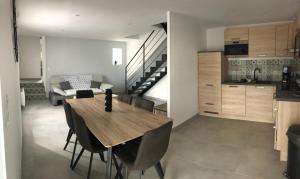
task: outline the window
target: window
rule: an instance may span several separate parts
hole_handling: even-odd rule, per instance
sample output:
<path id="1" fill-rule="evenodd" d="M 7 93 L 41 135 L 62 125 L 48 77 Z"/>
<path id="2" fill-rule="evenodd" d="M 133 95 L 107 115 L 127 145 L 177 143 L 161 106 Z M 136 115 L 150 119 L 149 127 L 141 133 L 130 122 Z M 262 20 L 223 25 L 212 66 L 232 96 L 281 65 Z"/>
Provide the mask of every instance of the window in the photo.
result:
<path id="1" fill-rule="evenodd" d="M 112 51 L 112 64 L 115 65 L 122 65 L 122 48 L 113 48 Z"/>

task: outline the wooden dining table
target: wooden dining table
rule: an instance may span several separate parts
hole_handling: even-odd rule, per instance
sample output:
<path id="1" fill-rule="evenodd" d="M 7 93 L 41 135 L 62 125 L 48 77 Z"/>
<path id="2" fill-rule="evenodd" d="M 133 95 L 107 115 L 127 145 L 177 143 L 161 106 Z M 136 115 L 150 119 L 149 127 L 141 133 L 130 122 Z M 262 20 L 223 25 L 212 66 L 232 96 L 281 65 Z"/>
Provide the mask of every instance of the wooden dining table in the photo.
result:
<path id="1" fill-rule="evenodd" d="M 164 124 L 170 120 L 166 117 L 161 115 L 156 115 L 143 109 L 135 107 L 126 103 L 120 101 L 113 97 L 112 102 L 112 112 L 105 112 L 105 94 L 100 94 L 102 95 L 97 95 L 93 98 L 69 99 L 66 100 L 76 112 L 76 113 L 82 117 L 85 123 L 88 128 L 93 134 L 107 149 L 106 179 L 110 179 L 112 176 L 111 169 L 112 171 L 112 149 L 113 147 L 127 142 L 142 136 L 148 131 L 155 129 L 159 127 Z"/>

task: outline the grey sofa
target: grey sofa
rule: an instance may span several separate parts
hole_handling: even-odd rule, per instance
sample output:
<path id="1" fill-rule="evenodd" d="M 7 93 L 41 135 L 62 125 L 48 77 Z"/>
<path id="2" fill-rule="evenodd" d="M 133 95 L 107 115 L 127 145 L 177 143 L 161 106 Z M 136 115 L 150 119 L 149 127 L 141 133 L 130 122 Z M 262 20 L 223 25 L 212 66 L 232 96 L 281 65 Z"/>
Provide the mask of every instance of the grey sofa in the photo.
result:
<path id="1" fill-rule="evenodd" d="M 85 89 L 86 90 L 91 90 L 95 93 L 93 94 L 98 94 L 105 93 L 105 90 L 113 88 L 113 85 L 106 83 L 103 82 L 103 78 L 102 75 L 96 74 L 87 74 L 83 75 L 61 75 L 57 76 L 57 75 L 51 77 L 50 80 L 49 102 L 53 105 L 56 106 L 62 104 L 63 99 L 69 99 L 74 98 L 75 95 L 76 97 L 76 91 Z M 62 90 L 60 87 L 59 83 L 65 81 L 69 81 L 73 89 L 66 90 Z M 90 88 L 91 80 L 101 82 L 101 86 L 98 88 Z"/>

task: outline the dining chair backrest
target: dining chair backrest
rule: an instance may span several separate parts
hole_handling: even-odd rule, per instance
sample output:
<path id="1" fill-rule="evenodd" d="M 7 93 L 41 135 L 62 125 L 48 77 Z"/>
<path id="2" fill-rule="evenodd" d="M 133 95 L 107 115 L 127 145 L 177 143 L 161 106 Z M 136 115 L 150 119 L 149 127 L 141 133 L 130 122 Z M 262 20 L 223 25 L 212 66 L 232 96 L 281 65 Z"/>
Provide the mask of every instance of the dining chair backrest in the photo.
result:
<path id="1" fill-rule="evenodd" d="M 75 130 L 74 127 L 74 123 L 72 117 L 71 109 L 71 105 L 64 100 L 63 101 L 63 105 L 65 113 L 67 123 L 70 129 L 73 131 Z"/>
<path id="2" fill-rule="evenodd" d="M 92 90 L 77 90 L 76 93 L 76 98 L 79 98 L 77 99 L 82 98 L 93 98 L 94 96 L 94 94 Z"/>
<path id="3" fill-rule="evenodd" d="M 132 96 L 131 95 L 123 94 L 119 94 L 118 96 L 118 100 L 119 100 L 126 103 L 131 105 L 132 101 Z"/>
<path id="4" fill-rule="evenodd" d="M 132 167 L 132 169 L 140 170 L 144 170 L 158 163 L 162 158 L 166 152 L 168 147 L 172 128 L 173 123 L 174 122 L 170 121 L 156 129 L 146 132 L 144 136 L 142 137 L 140 145 L 138 149 L 136 158 Z"/>
<path id="5" fill-rule="evenodd" d="M 82 146 L 84 148 L 90 151 L 93 151 L 94 148 L 92 142 L 91 138 L 91 134 L 85 123 L 83 119 L 80 115 L 78 115 L 74 109 L 71 109 L 72 117 L 74 122 L 75 132 L 77 136 L 77 138 L 79 142 Z"/>
<path id="6" fill-rule="evenodd" d="M 133 104 L 137 107 L 142 108 L 151 112 L 153 112 L 154 106 L 154 102 L 146 99 L 140 98 L 142 97 L 137 97 L 135 100 L 135 104 Z"/>

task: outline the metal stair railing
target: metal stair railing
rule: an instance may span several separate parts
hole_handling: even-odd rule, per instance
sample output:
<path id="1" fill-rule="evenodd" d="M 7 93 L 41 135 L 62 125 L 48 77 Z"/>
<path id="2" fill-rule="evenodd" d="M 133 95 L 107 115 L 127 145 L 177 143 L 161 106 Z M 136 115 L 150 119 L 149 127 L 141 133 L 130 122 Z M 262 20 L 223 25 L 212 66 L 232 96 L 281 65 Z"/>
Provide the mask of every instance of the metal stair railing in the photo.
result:
<path id="1" fill-rule="evenodd" d="M 145 77 L 145 75 L 146 71 L 150 69 L 152 64 L 162 55 L 162 53 L 166 52 L 166 38 L 166 34 L 163 28 L 160 29 L 152 31 L 145 41 L 141 46 L 127 65 L 126 64 L 125 71 L 125 89 L 127 93 L 129 89 L 129 88 L 137 82 L 141 77 Z M 161 47 L 164 43 L 165 47 Z M 158 54 L 156 51 L 159 50 Z"/>

